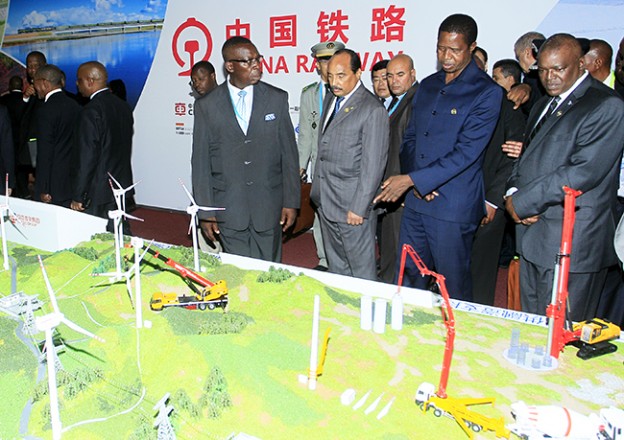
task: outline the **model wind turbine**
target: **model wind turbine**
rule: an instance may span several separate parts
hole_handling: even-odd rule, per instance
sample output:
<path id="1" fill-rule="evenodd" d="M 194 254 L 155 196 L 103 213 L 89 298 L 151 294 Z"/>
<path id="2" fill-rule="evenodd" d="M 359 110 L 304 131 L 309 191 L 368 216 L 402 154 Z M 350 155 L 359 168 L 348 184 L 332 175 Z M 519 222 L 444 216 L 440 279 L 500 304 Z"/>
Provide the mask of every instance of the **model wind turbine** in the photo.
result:
<path id="1" fill-rule="evenodd" d="M 147 245 L 142 253 L 140 252 L 144 245 L 144 240 L 137 237 L 131 237 L 131 243 L 134 249 L 134 262 L 129 269 L 124 272 L 119 273 L 115 272 L 103 273 L 97 274 L 97 276 L 107 276 L 116 281 L 123 279 L 125 279 L 125 281 L 129 297 L 131 302 L 133 301 L 136 314 L 136 324 L 137 328 L 142 328 L 143 324 L 142 317 L 141 288 L 140 271 L 140 264 L 154 240 L 153 240 Z M 135 291 L 134 300 L 131 284 L 131 280 L 134 275 L 135 282 Z"/>
<path id="2" fill-rule="evenodd" d="M 198 206 L 193 197 L 189 191 L 186 187 L 180 178 L 179 181 L 191 202 L 191 205 L 187 207 L 187 213 L 191 215 L 191 219 L 189 227 L 189 233 L 192 233 L 194 256 L 194 269 L 196 272 L 200 272 L 199 259 L 198 241 L 197 218 L 197 214 L 199 210 L 208 211 L 212 211 L 225 210 L 225 208 L 207 207 L 202 206 Z"/>
<path id="3" fill-rule="evenodd" d="M 39 255 L 39 262 L 49 295 L 53 310 L 53 312 L 43 316 L 37 317 L 35 321 L 37 330 L 45 332 L 46 344 L 46 356 L 50 402 L 51 423 L 53 435 L 53 439 L 57 440 L 61 438 L 61 424 L 58 401 L 58 393 L 56 379 L 56 373 L 54 355 L 53 335 L 54 329 L 62 323 L 77 332 L 98 340 L 104 343 L 103 339 L 84 329 L 66 318 L 59 310 L 55 295 L 51 285 L 41 258 Z"/>
<path id="4" fill-rule="evenodd" d="M 131 219 L 139 221 L 143 221 L 143 219 L 130 215 L 125 212 L 125 194 L 139 183 L 138 182 L 126 188 L 122 187 L 120 183 L 109 173 L 109 183 L 113 192 L 117 209 L 108 212 L 109 218 L 113 220 L 114 226 L 115 247 L 116 267 L 116 271 L 112 279 L 114 281 L 118 281 L 122 279 L 121 264 L 121 248 L 123 245 L 123 225 L 122 218 Z M 117 186 L 113 187 L 113 182 Z"/>
<path id="5" fill-rule="evenodd" d="M 2 237 L 3 266 L 5 271 L 9 269 L 9 262 L 7 241 L 6 232 L 5 221 L 5 217 L 10 218 L 12 216 L 19 220 L 15 214 L 11 209 L 9 205 L 9 174 L 7 173 L 5 177 L 5 203 L 0 204 L 0 226 Z"/>

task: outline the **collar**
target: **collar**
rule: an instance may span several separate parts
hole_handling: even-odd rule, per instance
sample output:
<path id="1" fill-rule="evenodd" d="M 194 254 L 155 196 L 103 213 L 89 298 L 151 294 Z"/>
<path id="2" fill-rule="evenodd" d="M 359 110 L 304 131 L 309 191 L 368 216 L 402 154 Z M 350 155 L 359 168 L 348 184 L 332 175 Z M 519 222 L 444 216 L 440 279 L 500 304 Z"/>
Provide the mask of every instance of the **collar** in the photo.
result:
<path id="1" fill-rule="evenodd" d="M 61 88 L 57 88 L 47 93 L 44 99 L 44 102 L 47 102 L 50 96 L 57 93 L 62 92 L 62 90 Z"/>
<path id="2" fill-rule="evenodd" d="M 106 87 L 104 88 L 103 88 L 95 92 L 91 95 L 89 99 L 91 100 L 98 94 L 104 91 L 110 90 Z"/>
<path id="3" fill-rule="evenodd" d="M 576 82 L 566 91 L 560 95 L 558 96 L 562 99 L 560 99 L 559 104 L 560 105 L 566 100 L 583 81 L 584 79 L 588 77 L 589 73 L 585 71 L 582 76 L 578 78 Z"/>
<path id="4" fill-rule="evenodd" d="M 229 74 L 226 80 L 227 85 L 230 95 L 235 96 L 238 98 L 238 93 L 242 90 L 246 91 L 247 93 L 246 97 L 253 93 L 253 89 L 254 85 L 253 84 L 248 86 L 243 89 L 240 89 L 230 83 L 230 78 Z"/>
<path id="5" fill-rule="evenodd" d="M 356 85 L 351 92 L 344 96 L 344 100 L 342 102 L 341 106 L 344 106 L 345 104 L 348 100 L 360 86 L 361 85 L 361 81 L 358 81 Z"/>

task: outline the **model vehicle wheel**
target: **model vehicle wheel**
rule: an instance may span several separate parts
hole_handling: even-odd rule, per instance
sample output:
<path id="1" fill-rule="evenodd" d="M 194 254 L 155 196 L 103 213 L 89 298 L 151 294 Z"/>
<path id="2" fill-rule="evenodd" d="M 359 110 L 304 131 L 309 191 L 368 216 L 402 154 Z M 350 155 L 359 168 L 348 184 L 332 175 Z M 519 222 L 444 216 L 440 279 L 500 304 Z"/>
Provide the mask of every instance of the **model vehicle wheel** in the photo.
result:
<path id="1" fill-rule="evenodd" d="M 201 302 L 198 306 L 199 309 L 203 311 L 206 309 L 206 304 L 202 303 Z"/>
<path id="2" fill-rule="evenodd" d="M 473 423 L 472 423 L 470 427 L 474 432 L 480 432 L 482 428 L 480 425 Z"/>
<path id="3" fill-rule="evenodd" d="M 442 412 L 439 408 L 435 408 L 434 411 L 434 415 L 437 417 L 441 417 L 442 413 Z"/>
<path id="4" fill-rule="evenodd" d="M 214 310 L 216 306 L 215 305 L 214 303 L 210 303 L 209 302 L 208 307 L 210 310 Z"/>

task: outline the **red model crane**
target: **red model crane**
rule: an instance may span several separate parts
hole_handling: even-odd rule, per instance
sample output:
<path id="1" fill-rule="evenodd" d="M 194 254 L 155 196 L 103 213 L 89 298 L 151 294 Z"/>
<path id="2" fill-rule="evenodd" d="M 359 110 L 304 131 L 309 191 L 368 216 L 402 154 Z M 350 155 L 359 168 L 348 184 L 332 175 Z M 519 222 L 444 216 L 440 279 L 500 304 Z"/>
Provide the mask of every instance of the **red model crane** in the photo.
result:
<path id="1" fill-rule="evenodd" d="M 604 319 L 596 318 L 571 325 L 566 322 L 566 315 L 569 292 L 568 288 L 570 267 L 570 259 L 575 219 L 575 201 L 583 192 L 564 186 L 563 189 L 565 193 L 564 204 L 564 214 L 560 249 L 556 259 L 551 303 L 546 307 L 546 315 L 549 319 L 548 351 L 552 357 L 557 358 L 567 344 L 576 345 L 579 349 L 577 357 L 585 359 L 613 352 L 618 348 L 614 345 L 609 343 L 610 339 L 617 338 L 620 334 L 620 327 Z"/>
<path id="2" fill-rule="evenodd" d="M 447 334 L 442 370 L 438 388 L 436 395 L 441 398 L 447 398 L 446 389 L 448 381 L 454 346 L 455 332 L 455 320 L 448 293 L 445 282 L 445 277 L 428 269 L 420 257 L 410 245 L 404 244 L 402 248 L 401 261 L 398 283 L 399 289 L 402 284 L 406 260 L 406 256 L 409 255 L 419 270 L 422 276 L 432 276 L 436 281 L 443 299 L 441 310 L 443 321 L 446 328 Z"/>

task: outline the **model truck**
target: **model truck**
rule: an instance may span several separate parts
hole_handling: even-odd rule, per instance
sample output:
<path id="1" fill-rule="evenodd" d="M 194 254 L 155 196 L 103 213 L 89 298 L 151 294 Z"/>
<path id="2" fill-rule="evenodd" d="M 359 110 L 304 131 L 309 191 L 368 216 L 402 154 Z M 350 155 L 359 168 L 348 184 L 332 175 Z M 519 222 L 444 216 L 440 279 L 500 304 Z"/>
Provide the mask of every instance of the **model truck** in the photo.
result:
<path id="1" fill-rule="evenodd" d="M 207 308 L 212 310 L 218 307 L 225 309 L 228 303 L 228 290 L 226 282 L 223 279 L 215 283 L 208 280 L 173 260 L 164 256 L 158 251 L 148 247 L 146 251 L 177 271 L 192 291 L 193 295 L 180 295 L 176 293 L 167 293 L 157 292 L 153 294 L 150 303 L 150 308 L 155 311 L 160 311 L 167 307 L 184 307 L 188 309 L 197 309 L 204 310 Z"/>

